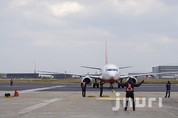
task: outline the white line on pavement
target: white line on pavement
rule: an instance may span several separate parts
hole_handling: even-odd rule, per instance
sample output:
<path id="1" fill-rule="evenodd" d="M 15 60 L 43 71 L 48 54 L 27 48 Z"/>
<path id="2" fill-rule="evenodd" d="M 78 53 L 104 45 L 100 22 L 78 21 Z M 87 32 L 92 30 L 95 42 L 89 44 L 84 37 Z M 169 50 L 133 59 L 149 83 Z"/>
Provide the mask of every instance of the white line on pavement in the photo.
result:
<path id="1" fill-rule="evenodd" d="M 61 100 L 61 98 L 56 98 L 48 100 L 47 100 L 41 103 L 28 107 L 21 110 L 18 112 L 21 114 L 27 113 L 39 108 L 43 107 L 51 103 L 56 102 Z"/>
<path id="2" fill-rule="evenodd" d="M 61 87 L 65 87 L 63 86 L 53 86 L 51 87 L 47 87 L 41 88 L 31 89 L 19 91 L 21 93 L 36 92 L 34 91 L 44 90 L 56 88 Z"/>
<path id="3" fill-rule="evenodd" d="M 48 87 L 40 88 L 32 89 L 22 90 L 18 92 L 20 93 L 24 93 L 33 92 L 41 90 L 45 90 L 50 89 L 61 87 L 65 87 L 65 85 L 61 86 L 56 86 Z M 14 91 L 0 91 L 0 96 L 4 96 L 4 93 L 12 93 L 12 95 Z"/>

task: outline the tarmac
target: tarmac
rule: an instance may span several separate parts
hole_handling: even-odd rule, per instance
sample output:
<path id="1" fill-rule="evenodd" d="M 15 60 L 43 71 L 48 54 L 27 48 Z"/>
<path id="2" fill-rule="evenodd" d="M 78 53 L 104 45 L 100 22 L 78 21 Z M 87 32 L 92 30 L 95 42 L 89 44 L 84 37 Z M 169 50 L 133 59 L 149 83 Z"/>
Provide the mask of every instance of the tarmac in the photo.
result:
<path id="1" fill-rule="evenodd" d="M 0 92 L 0 118 L 92 118 L 90 117 L 99 118 L 107 118 L 109 117 L 114 118 L 118 117 L 125 118 L 133 117 L 131 118 L 148 118 L 152 117 L 157 118 L 178 118 L 178 92 L 171 92 L 171 98 L 164 98 L 165 94 L 164 90 L 161 92 L 135 92 L 135 98 L 139 98 L 139 104 L 143 103 L 145 99 L 145 106 L 137 107 L 140 105 L 136 105 L 136 111 L 133 111 L 129 104 L 128 111 L 124 111 L 123 104 L 125 94 L 124 90 L 118 93 L 118 89 L 104 91 L 103 95 L 107 97 L 99 97 L 99 91 L 87 91 L 87 97 L 82 97 L 81 91 L 75 91 L 68 89 L 68 91 L 51 91 L 55 88 L 62 88 L 68 86 L 62 85 L 55 86 L 51 85 L 50 87 L 45 86 L 41 88 L 34 88 L 28 87 L 31 89 L 24 89 L 19 91 L 19 97 L 5 98 L 4 95 L 6 93 L 10 93 L 13 97 L 14 91 L 4 90 Z M 155 99 L 151 104 L 149 107 L 149 101 L 151 98 Z"/>
<path id="2" fill-rule="evenodd" d="M 62 91 L 81 91 L 81 85 L 79 84 L 43 84 L 21 83 L 16 83 L 12 86 L 9 85 L 9 83 L 0 83 L 0 91 L 13 91 L 17 88 L 19 91 L 35 89 L 36 88 L 44 88 L 53 86 L 52 88 L 42 89 L 37 90 L 40 91 L 53 91 L 51 92 L 57 91 L 55 92 Z M 165 92 L 166 86 L 165 88 L 165 84 L 144 84 L 144 83 L 139 87 L 135 87 L 135 91 L 138 92 Z M 171 91 L 174 92 L 178 92 L 178 85 L 172 84 L 171 87 Z M 98 92 L 100 90 L 97 88 L 93 88 L 92 85 L 91 86 L 87 86 L 87 91 L 94 91 Z M 122 88 L 117 88 L 117 84 L 114 84 L 114 88 L 115 88 L 117 92 L 123 92 L 126 90 Z M 112 91 L 109 88 L 110 85 L 109 84 L 105 84 L 104 87 L 104 91 Z M 53 87 L 55 86 L 61 86 L 59 87 Z"/>

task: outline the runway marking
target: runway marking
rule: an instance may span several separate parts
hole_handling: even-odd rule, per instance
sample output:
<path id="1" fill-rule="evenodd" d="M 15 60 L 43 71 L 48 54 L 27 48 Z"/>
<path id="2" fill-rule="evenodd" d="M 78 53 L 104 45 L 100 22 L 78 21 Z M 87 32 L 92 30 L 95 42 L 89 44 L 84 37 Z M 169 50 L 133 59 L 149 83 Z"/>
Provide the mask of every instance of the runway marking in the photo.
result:
<path id="1" fill-rule="evenodd" d="M 61 87 L 65 87 L 65 85 L 61 85 L 63 86 L 58 86 L 46 87 L 33 89 L 30 89 L 18 91 L 18 92 L 23 93 L 33 92 L 41 90 L 45 90 L 50 89 Z M 4 92 L 13 93 L 15 91 L 0 91 L 0 92 Z M 4 96 L 4 93 L 0 93 L 0 96 Z"/>
<path id="2" fill-rule="evenodd" d="M 109 97 L 102 97 L 100 98 L 95 98 L 98 100 L 126 100 L 126 98 L 124 97 L 111 97 L 113 98 Z M 142 98 L 134 98 L 134 100 L 142 100 Z M 132 99 L 130 98 L 129 98 L 130 100 Z"/>
<path id="3" fill-rule="evenodd" d="M 37 109 L 45 106 L 54 102 L 60 101 L 62 99 L 60 98 L 56 98 L 48 100 L 47 100 L 41 103 L 28 107 L 21 110 L 18 112 L 21 114 L 27 113 Z"/>
<path id="4" fill-rule="evenodd" d="M 56 88 L 61 87 L 65 87 L 63 86 L 54 86 L 50 87 L 46 87 L 42 88 L 30 89 L 18 91 L 21 93 L 36 92 L 34 91 L 44 90 Z"/>
<path id="5" fill-rule="evenodd" d="M 116 96 L 117 97 L 121 96 L 119 95 L 121 94 L 116 93 L 116 92 L 113 88 L 112 90 Z"/>
<path id="6" fill-rule="evenodd" d="M 167 112 L 171 115 L 176 116 L 174 117 L 178 117 L 178 115 L 174 113 L 167 111 L 169 110 L 163 109 L 163 111 Z"/>

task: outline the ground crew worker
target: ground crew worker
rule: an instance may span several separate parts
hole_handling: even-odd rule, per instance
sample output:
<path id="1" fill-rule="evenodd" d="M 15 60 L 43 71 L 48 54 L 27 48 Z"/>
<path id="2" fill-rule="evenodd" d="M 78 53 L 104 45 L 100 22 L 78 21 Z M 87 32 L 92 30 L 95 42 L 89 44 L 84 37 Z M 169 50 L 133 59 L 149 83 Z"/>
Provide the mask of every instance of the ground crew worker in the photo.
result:
<path id="1" fill-rule="evenodd" d="M 81 84 L 82 92 L 82 96 L 85 97 L 86 97 L 86 84 L 85 79 Z"/>
<path id="2" fill-rule="evenodd" d="M 102 97 L 103 91 L 103 87 L 104 83 L 101 79 L 100 84 L 100 97 Z"/>
<path id="3" fill-rule="evenodd" d="M 10 86 L 13 86 L 13 80 L 11 78 L 10 82 Z"/>
<path id="4" fill-rule="evenodd" d="M 135 111 L 135 107 L 134 94 L 134 87 L 138 87 L 143 83 L 146 78 L 145 76 L 144 80 L 139 83 L 140 84 L 133 83 L 132 78 L 128 78 L 130 79 L 125 83 L 124 84 L 120 83 L 121 86 L 125 86 L 126 88 L 126 104 L 124 105 L 126 105 L 124 110 L 126 111 L 127 109 L 129 96 L 132 100 L 133 111 Z"/>
<path id="5" fill-rule="evenodd" d="M 171 84 L 169 80 L 166 85 L 166 92 L 165 99 L 167 96 L 168 93 L 168 99 L 170 96 Z"/>

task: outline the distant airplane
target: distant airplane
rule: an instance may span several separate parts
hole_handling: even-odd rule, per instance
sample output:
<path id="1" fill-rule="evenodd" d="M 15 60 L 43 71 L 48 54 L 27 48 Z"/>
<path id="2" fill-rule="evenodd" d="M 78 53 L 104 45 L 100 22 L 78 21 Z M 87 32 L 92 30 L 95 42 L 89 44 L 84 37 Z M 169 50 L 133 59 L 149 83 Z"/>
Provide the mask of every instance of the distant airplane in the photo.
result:
<path id="1" fill-rule="evenodd" d="M 67 73 L 59 73 L 62 74 L 66 74 L 71 75 L 78 76 L 82 77 L 81 81 L 82 83 L 85 79 L 85 81 L 89 87 L 92 83 L 93 84 L 93 88 L 97 87 L 98 89 L 99 87 L 99 82 L 98 84 L 97 80 L 103 81 L 105 83 L 110 83 L 110 88 L 113 88 L 113 83 L 118 83 L 118 88 L 120 88 L 119 80 L 120 81 L 124 80 L 122 79 L 127 79 L 127 81 L 130 77 L 134 83 L 137 83 L 137 77 L 142 76 L 153 76 L 161 74 L 167 74 L 174 73 L 178 73 L 178 72 L 172 72 L 156 73 L 149 73 L 133 75 L 121 75 L 120 73 L 120 69 L 128 68 L 132 66 L 124 67 L 119 67 L 114 64 L 108 64 L 107 51 L 107 41 L 105 44 L 105 64 L 103 68 L 94 67 L 82 66 L 81 67 L 92 69 L 100 70 L 102 72 L 98 75 L 99 74 L 93 75 L 88 74 L 90 75 L 71 74 Z M 48 71 L 39 71 L 42 72 L 46 72 Z M 56 73 L 54 72 L 48 72 L 50 73 Z M 94 83 L 93 81 L 94 78 Z"/>

